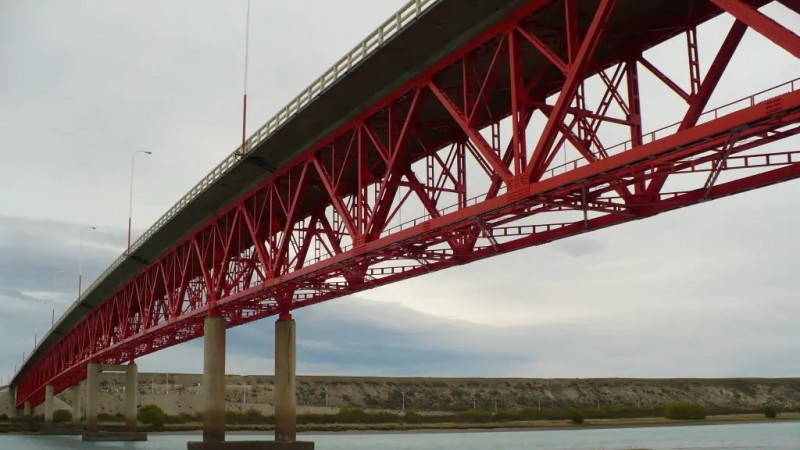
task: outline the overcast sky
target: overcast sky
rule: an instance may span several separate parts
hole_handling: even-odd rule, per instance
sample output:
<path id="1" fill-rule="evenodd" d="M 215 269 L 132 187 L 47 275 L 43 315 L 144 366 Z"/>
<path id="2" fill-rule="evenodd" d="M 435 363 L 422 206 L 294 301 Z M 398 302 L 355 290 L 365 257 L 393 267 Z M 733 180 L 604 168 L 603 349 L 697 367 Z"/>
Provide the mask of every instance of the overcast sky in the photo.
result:
<path id="1" fill-rule="evenodd" d="M 798 280 L 800 182 L 792 182 L 391 285 L 297 312 L 299 373 L 316 374 L 572 377 L 609 376 L 800 376 L 800 342 L 795 318 L 800 317 L 800 290 Z M 235 148 L 240 137 L 245 1 L 46 1 L 0 0 L 0 301 L 5 309 L 0 324 L 8 337 L 0 348 L 0 377 L 6 378 L 33 344 L 33 333 L 49 325 L 51 307 L 60 314 L 75 297 L 81 228 L 91 224 L 98 230 L 86 233 L 83 262 L 86 286 L 125 248 L 131 152 L 152 150 L 152 157 L 137 156 L 134 210 L 135 235 L 150 225 L 207 172 Z M 402 4 L 403 0 L 342 0 L 335 2 L 304 0 L 253 0 L 250 45 L 249 132 L 257 128 Z M 800 76 L 800 63 L 749 31 L 723 85 L 725 96 L 712 99 L 714 106 Z M 231 330 L 228 372 L 268 373 L 272 371 L 272 319 Z M 141 371 L 199 372 L 202 368 L 201 340 L 140 359 Z M 764 11 L 799 33 L 800 17 L 774 4 Z M 718 46 L 731 21 L 723 17 L 700 31 Z M 666 47 L 651 52 L 655 62 L 670 71 L 671 49 Z M 704 71 L 716 49 L 700 47 Z M 786 150 L 800 150 L 799 140 L 791 140 Z"/>

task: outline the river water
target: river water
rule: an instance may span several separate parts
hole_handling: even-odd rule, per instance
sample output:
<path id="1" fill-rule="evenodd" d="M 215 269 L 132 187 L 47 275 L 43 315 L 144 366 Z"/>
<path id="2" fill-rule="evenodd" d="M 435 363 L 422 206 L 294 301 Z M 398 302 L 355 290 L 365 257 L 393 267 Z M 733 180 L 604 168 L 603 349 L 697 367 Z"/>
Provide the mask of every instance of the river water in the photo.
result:
<path id="1" fill-rule="evenodd" d="M 644 449 L 664 450 L 679 449 L 727 450 L 731 449 L 752 450 L 800 450 L 800 422 L 725 425 L 608 429 L 457 433 L 389 434 L 303 434 L 301 439 L 315 441 L 317 450 L 453 450 L 532 450 L 536 449 L 557 450 Z M 133 443 L 82 443 L 78 437 L 22 436 L 0 436 L 0 450 L 99 449 L 162 450 L 186 450 L 186 442 L 200 439 L 198 435 L 151 435 L 149 442 Z M 271 435 L 229 435 L 228 440 L 243 440 L 272 439 Z"/>

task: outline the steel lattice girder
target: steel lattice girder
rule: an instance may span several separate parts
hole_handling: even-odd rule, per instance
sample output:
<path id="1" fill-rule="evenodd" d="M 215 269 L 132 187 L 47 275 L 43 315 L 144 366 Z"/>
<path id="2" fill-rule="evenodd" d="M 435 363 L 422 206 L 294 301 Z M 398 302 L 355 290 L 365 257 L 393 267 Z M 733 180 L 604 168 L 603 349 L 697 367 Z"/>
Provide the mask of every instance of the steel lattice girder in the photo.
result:
<path id="1" fill-rule="evenodd" d="M 419 275 L 800 177 L 800 153 L 791 149 L 756 154 L 744 153 L 800 133 L 800 81 L 796 80 L 719 109 L 707 110 L 707 105 L 748 25 L 791 53 L 798 37 L 741 1 L 713 0 L 737 19 L 703 79 L 698 68 L 696 26 L 710 14 L 700 9 L 685 21 L 691 92 L 687 92 L 644 57 L 645 43 L 613 41 L 617 52 L 600 59 L 596 51 L 604 42 L 609 21 L 618 7 L 613 0 L 601 0 L 595 11 L 579 20 L 576 0 L 556 2 L 534 1 L 331 135 L 201 227 L 99 306 L 38 363 L 19 386 L 17 404 L 42 402 L 45 384 L 54 384 L 57 393 L 84 378 L 87 362 L 117 364 L 201 336 L 203 318 L 211 313 L 225 316 L 229 327 Z M 641 118 L 650 111 L 640 99 L 640 68 L 645 69 L 686 102 L 686 110 L 673 126 L 644 135 Z M 561 27 L 542 27 L 536 16 L 545 5 L 564 10 Z M 669 181 L 686 174 L 704 174 L 701 182 L 677 191 L 665 191 Z M 610 146 L 605 130 L 615 127 L 630 138 L 626 143 Z M 591 80 L 599 81 L 599 102 L 591 109 L 586 94 Z M 539 135 L 529 132 L 536 113 L 545 123 Z M 723 182 L 720 173 L 745 175 Z M 555 163 L 570 152 L 578 159 Z"/>

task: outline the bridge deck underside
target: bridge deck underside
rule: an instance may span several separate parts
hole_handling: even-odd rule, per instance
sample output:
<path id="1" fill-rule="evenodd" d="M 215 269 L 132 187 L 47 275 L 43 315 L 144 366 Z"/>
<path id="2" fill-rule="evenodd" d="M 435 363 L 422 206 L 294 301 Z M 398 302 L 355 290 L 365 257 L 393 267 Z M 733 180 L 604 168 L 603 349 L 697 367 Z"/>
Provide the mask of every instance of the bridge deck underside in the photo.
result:
<path id="1" fill-rule="evenodd" d="M 800 83 L 795 81 L 714 110 L 707 105 L 745 31 L 751 26 L 790 55 L 798 37 L 755 11 L 764 1 L 525 1 L 426 68 L 346 118 L 339 126 L 304 146 L 301 120 L 287 124 L 285 142 L 279 133 L 250 156 L 275 169 L 264 182 L 234 199 L 207 209 L 215 215 L 144 268 L 91 311 L 30 370 L 20 384 L 18 403 L 41 400 L 46 383 L 62 390 L 83 378 L 88 361 L 116 364 L 202 335 L 202 319 L 209 314 L 222 314 L 232 326 L 422 274 L 788 180 L 800 176 L 799 153 L 771 146 L 800 133 Z M 734 23 L 705 74 L 699 69 L 696 26 L 722 13 L 724 7 L 742 21 Z M 672 79 L 647 58 L 646 50 L 677 35 L 686 35 L 682 54 L 688 81 Z M 645 102 L 640 80 L 648 75 L 686 104 L 681 111 L 660 111 L 658 104 Z M 420 21 L 432 31 L 453 2 L 444 1 Z M 644 132 L 643 123 L 654 115 L 675 124 L 655 132 Z M 384 53 L 375 60 L 388 65 L 397 54 Z M 357 89 L 344 80 L 330 91 Z M 307 135 L 326 126 L 319 122 Z"/>

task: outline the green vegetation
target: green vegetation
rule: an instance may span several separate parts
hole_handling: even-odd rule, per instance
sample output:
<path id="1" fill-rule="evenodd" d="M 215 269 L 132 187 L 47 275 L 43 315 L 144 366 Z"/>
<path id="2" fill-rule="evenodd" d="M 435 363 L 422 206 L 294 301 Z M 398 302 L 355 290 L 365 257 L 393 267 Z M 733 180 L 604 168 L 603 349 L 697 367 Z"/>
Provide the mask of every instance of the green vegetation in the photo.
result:
<path id="1" fill-rule="evenodd" d="M 198 423 L 202 422 L 202 415 L 199 413 L 193 415 L 186 413 L 181 413 L 177 415 L 166 415 L 165 422 L 167 424 L 179 424 L 194 423 Z"/>
<path id="2" fill-rule="evenodd" d="M 346 407 L 341 409 L 337 414 L 307 414 L 299 415 L 297 419 L 297 424 L 332 424 L 336 423 L 341 424 L 375 424 L 394 423 L 402 421 L 403 416 L 401 416 L 386 412 L 379 412 L 369 413 L 360 408 L 352 407 Z"/>
<path id="3" fill-rule="evenodd" d="M 410 424 L 414 424 L 423 423 L 425 419 L 423 415 L 413 410 L 405 410 L 402 416 L 402 422 Z"/>
<path id="4" fill-rule="evenodd" d="M 457 416 L 467 422 L 474 423 L 486 423 L 494 421 L 494 415 L 491 411 L 483 409 L 470 409 L 458 414 Z"/>
<path id="5" fill-rule="evenodd" d="M 54 423 L 64 423 L 72 421 L 72 413 L 68 410 L 60 409 L 53 412 L 53 419 Z"/>
<path id="6" fill-rule="evenodd" d="M 764 416 L 768 418 L 773 419 L 777 418 L 777 417 L 779 413 L 777 408 L 773 406 L 769 405 L 765 405 L 763 408 L 763 412 Z"/>
<path id="7" fill-rule="evenodd" d="M 584 420 L 584 418 L 582 414 L 578 409 L 574 408 L 570 408 L 567 410 L 567 414 L 569 418 L 574 424 L 579 425 L 583 424 Z"/>
<path id="8" fill-rule="evenodd" d="M 706 410 L 702 405 L 688 402 L 682 402 L 680 403 L 674 403 L 666 405 L 664 417 L 673 420 L 701 420 L 706 418 Z"/>
<path id="9" fill-rule="evenodd" d="M 766 417 L 773 410 L 778 414 L 777 408 L 770 406 L 755 410 L 741 410 L 713 408 L 710 412 L 703 405 L 687 402 L 641 407 L 630 405 L 602 405 L 598 408 L 544 408 L 502 409 L 495 412 L 485 409 L 468 409 L 453 413 L 424 413 L 410 409 L 403 411 L 369 411 L 356 407 L 343 407 L 335 414 L 310 413 L 297 415 L 297 424 L 310 425 L 315 429 L 329 427 L 334 430 L 344 426 L 359 426 L 364 429 L 395 429 L 418 425 L 422 427 L 446 424 L 454 428 L 472 425 L 479 426 L 525 426 L 534 421 L 569 422 L 577 425 L 584 424 L 587 420 L 608 419 L 666 418 L 673 420 L 703 420 L 709 413 L 717 415 L 750 413 L 763 413 Z M 159 429 L 165 424 L 171 425 L 168 429 L 193 429 L 180 426 L 202 423 L 202 415 L 185 413 L 167 416 L 156 405 L 146 405 L 139 410 L 139 421 Z M 274 424 L 274 417 L 262 415 L 256 408 L 244 412 L 226 411 L 226 422 L 238 429 L 263 429 Z M 108 424 L 123 420 L 121 415 L 107 415 L 100 420 Z"/>
<path id="10" fill-rule="evenodd" d="M 159 429 L 163 427 L 166 421 L 166 415 L 162 409 L 156 405 L 149 404 L 141 407 L 139 411 L 138 419 L 141 423 L 152 426 L 155 429 Z"/>
<path id="11" fill-rule="evenodd" d="M 263 424 L 273 424 L 274 420 L 272 416 L 267 417 L 263 415 L 256 409 L 250 409 L 244 412 L 232 411 L 226 411 L 226 422 L 232 424 L 252 425 Z"/>

